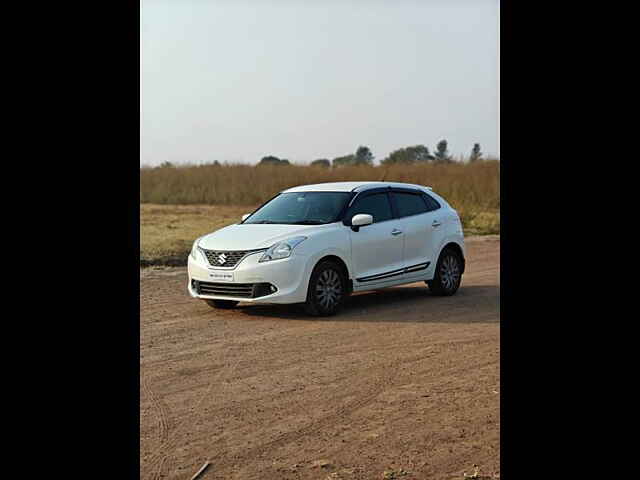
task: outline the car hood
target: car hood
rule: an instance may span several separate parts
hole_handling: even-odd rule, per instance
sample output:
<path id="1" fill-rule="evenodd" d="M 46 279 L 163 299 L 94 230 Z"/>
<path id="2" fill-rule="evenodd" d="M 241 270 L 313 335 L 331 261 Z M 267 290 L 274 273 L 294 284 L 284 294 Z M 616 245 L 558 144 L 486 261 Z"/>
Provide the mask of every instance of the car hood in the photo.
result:
<path id="1" fill-rule="evenodd" d="M 313 225 L 309 226 L 278 224 L 234 224 L 213 232 L 202 237 L 199 242 L 199 247 L 210 250 L 247 250 L 267 248 L 280 241 L 293 237 L 301 235 L 307 236 L 315 231 L 328 227 L 330 225 Z"/>

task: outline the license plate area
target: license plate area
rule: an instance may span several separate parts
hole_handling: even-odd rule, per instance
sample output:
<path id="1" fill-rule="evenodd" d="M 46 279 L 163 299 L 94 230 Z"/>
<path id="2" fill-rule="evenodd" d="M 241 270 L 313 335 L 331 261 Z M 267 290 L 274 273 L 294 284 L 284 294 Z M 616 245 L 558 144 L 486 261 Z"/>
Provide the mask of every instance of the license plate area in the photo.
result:
<path id="1" fill-rule="evenodd" d="M 209 270 L 209 279 L 218 282 L 226 282 L 230 283 L 234 282 L 234 276 L 233 272 L 216 270 Z"/>

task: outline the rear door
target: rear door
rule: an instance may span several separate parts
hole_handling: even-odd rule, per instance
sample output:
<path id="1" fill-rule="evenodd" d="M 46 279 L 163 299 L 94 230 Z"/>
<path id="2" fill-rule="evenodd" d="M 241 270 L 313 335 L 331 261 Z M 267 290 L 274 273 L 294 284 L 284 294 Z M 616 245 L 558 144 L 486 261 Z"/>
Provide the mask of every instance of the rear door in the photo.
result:
<path id="1" fill-rule="evenodd" d="M 428 204 L 424 197 L 424 193 L 417 190 L 394 189 L 391 193 L 391 197 L 394 209 L 404 236 L 403 251 L 403 266 L 406 270 L 406 276 L 421 276 L 427 268 L 433 269 L 435 261 L 434 252 L 437 241 L 437 236 L 442 223 L 438 218 L 438 213 L 433 204 Z"/>
<path id="2" fill-rule="evenodd" d="M 369 285 L 395 279 L 402 273 L 403 265 L 403 235 L 399 226 L 399 221 L 393 218 L 393 213 L 388 192 L 366 192 L 359 195 L 345 216 L 349 225 L 352 217 L 357 214 L 368 214 L 372 215 L 374 223 L 360 228 L 356 231 L 350 230 L 352 261 L 352 267 L 356 281 L 356 286 L 363 285 Z"/>

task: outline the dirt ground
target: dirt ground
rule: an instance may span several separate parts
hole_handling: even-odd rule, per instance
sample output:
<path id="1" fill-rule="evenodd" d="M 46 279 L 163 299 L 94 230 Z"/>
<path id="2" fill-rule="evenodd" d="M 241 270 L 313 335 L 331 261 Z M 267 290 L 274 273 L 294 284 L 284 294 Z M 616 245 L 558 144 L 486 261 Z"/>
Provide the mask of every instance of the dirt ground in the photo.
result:
<path id="1" fill-rule="evenodd" d="M 432 297 L 423 282 L 380 291 L 354 294 L 340 315 L 326 319 L 306 317 L 298 306 L 244 306 L 228 311 L 214 310 L 201 301 L 190 298 L 186 290 L 186 268 L 141 269 L 140 437 L 141 475 L 143 479 L 190 479 L 207 460 L 212 463 L 199 479 L 461 479 L 479 469 L 479 478 L 499 478 L 499 421 L 500 283 L 499 236 L 467 238 L 467 269 L 460 289 L 454 297 Z"/>

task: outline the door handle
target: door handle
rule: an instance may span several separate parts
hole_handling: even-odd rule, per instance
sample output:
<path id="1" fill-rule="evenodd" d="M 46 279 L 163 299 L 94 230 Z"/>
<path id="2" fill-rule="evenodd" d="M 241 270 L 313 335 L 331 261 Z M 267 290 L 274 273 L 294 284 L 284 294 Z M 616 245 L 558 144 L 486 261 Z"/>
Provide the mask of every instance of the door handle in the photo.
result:
<path id="1" fill-rule="evenodd" d="M 402 232 L 403 231 L 394 228 L 391 233 L 391 234 L 395 236 L 401 234 Z"/>
<path id="2" fill-rule="evenodd" d="M 437 220 L 435 220 L 432 222 L 432 226 L 435 227 L 437 227 L 441 225 L 441 222 Z"/>

